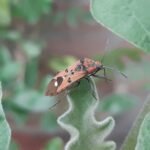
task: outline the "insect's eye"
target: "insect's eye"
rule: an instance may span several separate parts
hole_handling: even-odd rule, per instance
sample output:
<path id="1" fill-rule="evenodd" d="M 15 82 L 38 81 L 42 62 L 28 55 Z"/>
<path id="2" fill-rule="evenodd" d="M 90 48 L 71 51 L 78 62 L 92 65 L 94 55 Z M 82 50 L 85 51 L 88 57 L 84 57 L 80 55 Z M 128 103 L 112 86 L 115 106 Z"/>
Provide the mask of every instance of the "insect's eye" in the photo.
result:
<path id="1" fill-rule="evenodd" d="M 103 65 L 97 65 L 97 68 L 101 70 L 102 69 L 104 69 Z"/>
<path id="2" fill-rule="evenodd" d="M 60 86 L 63 81 L 63 78 L 61 77 L 57 77 L 56 82 L 55 80 L 56 84 L 55 82 L 56 85 L 54 86 L 58 85 L 56 86 Z"/>

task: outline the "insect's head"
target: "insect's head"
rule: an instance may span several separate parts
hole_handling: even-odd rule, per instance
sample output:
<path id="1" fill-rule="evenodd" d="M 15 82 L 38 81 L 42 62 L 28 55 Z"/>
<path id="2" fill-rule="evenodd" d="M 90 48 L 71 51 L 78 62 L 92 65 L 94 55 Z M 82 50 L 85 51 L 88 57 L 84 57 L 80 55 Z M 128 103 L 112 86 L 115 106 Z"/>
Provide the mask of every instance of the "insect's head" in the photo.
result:
<path id="1" fill-rule="evenodd" d="M 104 75 L 104 77 L 106 72 L 105 71 L 107 70 L 111 70 L 119 73 L 125 77 L 126 79 L 127 77 L 125 74 L 118 70 L 114 68 L 109 67 L 102 64 L 104 63 L 97 61 L 95 62 L 97 67 L 97 71 L 104 70 Z"/>
<path id="2" fill-rule="evenodd" d="M 101 70 L 102 68 L 103 70 L 103 66 L 101 62 L 99 61 L 95 61 L 94 63 L 97 69 Z"/>
<path id="3" fill-rule="evenodd" d="M 96 65 L 97 71 L 102 70 L 104 70 L 105 69 L 103 65 L 100 61 L 96 61 L 95 63 Z"/>

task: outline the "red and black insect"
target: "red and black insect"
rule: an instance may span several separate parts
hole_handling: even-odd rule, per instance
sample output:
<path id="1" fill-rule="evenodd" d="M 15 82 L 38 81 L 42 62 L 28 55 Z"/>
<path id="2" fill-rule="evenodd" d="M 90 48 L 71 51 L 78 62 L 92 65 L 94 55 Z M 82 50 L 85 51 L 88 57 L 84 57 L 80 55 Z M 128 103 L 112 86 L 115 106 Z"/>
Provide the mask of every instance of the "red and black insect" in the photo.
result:
<path id="1" fill-rule="evenodd" d="M 85 78 L 89 76 L 95 76 L 93 77 L 103 78 L 107 80 L 106 74 L 105 71 L 107 69 L 115 70 L 114 69 L 104 66 L 103 65 L 101 62 L 92 60 L 93 59 L 85 58 L 80 60 L 79 60 L 74 64 L 69 67 L 65 70 L 60 72 L 52 79 L 48 85 L 47 91 L 46 92 L 46 96 L 51 96 L 56 95 L 67 89 L 69 87 L 74 83 L 78 81 L 83 78 Z M 101 70 L 104 70 L 104 76 L 100 76 L 96 75 L 97 72 Z M 123 75 L 126 77 L 124 74 Z"/>

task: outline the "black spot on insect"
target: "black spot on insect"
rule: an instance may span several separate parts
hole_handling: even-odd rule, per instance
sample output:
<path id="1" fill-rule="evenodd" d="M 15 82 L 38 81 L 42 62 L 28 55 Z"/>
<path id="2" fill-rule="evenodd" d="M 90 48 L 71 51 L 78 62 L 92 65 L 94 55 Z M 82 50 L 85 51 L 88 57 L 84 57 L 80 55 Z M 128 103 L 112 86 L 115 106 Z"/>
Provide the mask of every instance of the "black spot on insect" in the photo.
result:
<path id="1" fill-rule="evenodd" d="M 75 71 L 87 71 L 86 67 L 83 65 L 77 65 L 77 68 L 76 66 Z"/>
<path id="2" fill-rule="evenodd" d="M 65 69 L 65 72 L 68 73 L 68 69 Z"/>
<path id="3" fill-rule="evenodd" d="M 63 81 L 63 78 L 61 77 L 57 77 L 57 80 L 56 78 L 58 85 L 59 87 Z"/>
<path id="4" fill-rule="evenodd" d="M 82 66 L 81 65 L 77 65 L 75 69 L 75 71 L 81 71 L 82 70 Z"/>
<path id="5" fill-rule="evenodd" d="M 74 71 L 72 69 L 71 72 L 72 76 L 74 73 Z"/>
<path id="6" fill-rule="evenodd" d="M 70 76 L 68 79 L 68 83 L 71 83 L 72 82 Z"/>
<path id="7" fill-rule="evenodd" d="M 65 74 L 64 77 L 67 77 L 67 74 Z"/>

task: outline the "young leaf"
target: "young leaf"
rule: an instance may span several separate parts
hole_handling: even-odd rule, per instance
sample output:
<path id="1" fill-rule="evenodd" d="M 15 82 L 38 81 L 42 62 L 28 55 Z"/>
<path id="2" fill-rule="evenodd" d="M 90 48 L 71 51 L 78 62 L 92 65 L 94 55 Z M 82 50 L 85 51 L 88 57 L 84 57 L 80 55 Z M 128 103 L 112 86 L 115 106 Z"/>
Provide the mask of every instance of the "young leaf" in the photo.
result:
<path id="1" fill-rule="evenodd" d="M 98 97 L 95 86 L 94 82 L 90 77 L 88 82 L 86 79 L 81 80 L 80 84 L 78 87 L 74 87 L 69 91 L 67 97 L 68 95 L 69 108 L 63 115 L 58 118 L 58 122 L 60 126 L 67 130 L 70 134 L 71 138 L 65 147 L 65 150 L 95 150 L 114 150 L 116 146 L 114 142 L 110 141 L 105 141 L 106 136 L 111 132 L 114 126 L 114 121 L 112 117 L 109 117 L 104 120 L 100 122 L 96 121 L 94 114 L 95 110 L 98 105 L 99 102 Z"/>
<path id="2" fill-rule="evenodd" d="M 149 143 L 150 137 L 150 113 L 148 113 L 145 117 L 140 128 L 139 135 L 138 134 L 137 144 L 135 150 L 149 150 L 150 148 L 150 141 Z"/>
<path id="3" fill-rule="evenodd" d="M 11 130 L 6 120 L 4 112 L 2 107 L 1 100 L 2 96 L 1 83 L 0 84 L 0 150 L 8 150 L 11 136 Z"/>
<path id="4" fill-rule="evenodd" d="M 91 0 L 91 11 L 93 16 L 97 21 L 98 22 L 105 26 L 113 32 L 121 37 L 122 37 L 131 43 L 144 50 L 148 52 L 150 51 L 150 27 L 149 29 L 150 23 L 150 15 L 149 11 L 150 5 L 150 1 L 132 0 Z"/>
<path id="5" fill-rule="evenodd" d="M 146 115 L 147 114 L 150 112 L 150 96 L 149 96 L 144 105 L 142 109 L 135 122 L 134 123 L 133 127 L 132 127 L 130 132 L 129 133 L 129 134 L 126 139 L 121 149 L 122 150 L 134 150 L 137 142 L 137 139 L 140 127 L 144 119 L 144 118 Z"/>

